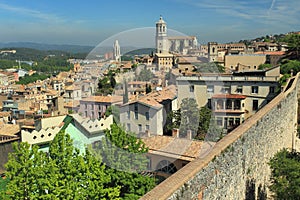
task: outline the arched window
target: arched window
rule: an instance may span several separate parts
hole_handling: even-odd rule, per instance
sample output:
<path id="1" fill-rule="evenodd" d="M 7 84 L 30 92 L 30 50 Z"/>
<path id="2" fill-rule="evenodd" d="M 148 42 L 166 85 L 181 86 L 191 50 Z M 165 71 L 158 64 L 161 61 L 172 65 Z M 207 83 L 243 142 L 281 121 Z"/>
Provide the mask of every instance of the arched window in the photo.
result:
<path id="1" fill-rule="evenodd" d="M 172 174 L 176 172 L 177 170 L 176 166 L 174 164 L 167 160 L 163 160 L 159 162 L 156 169 L 158 170 L 156 171 L 166 172 L 164 173 Z"/>

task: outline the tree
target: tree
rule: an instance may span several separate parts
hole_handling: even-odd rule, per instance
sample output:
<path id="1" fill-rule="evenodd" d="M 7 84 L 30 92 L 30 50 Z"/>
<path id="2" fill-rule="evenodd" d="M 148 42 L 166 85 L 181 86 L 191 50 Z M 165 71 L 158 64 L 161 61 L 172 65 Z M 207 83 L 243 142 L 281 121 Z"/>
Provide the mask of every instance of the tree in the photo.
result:
<path id="1" fill-rule="evenodd" d="M 297 74 L 300 70 L 300 61 L 296 60 L 288 60 L 286 59 L 281 62 L 280 71 L 281 74 L 291 74 L 292 71 L 294 73 L 292 74 Z"/>
<path id="2" fill-rule="evenodd" d="M 271 159 L 269 163 L 271 170 L 271 184 L 270 189 L 274 194 L 275 199 L 299 199 L 300 195 L 300 153 L 295 151 L 291 152 L 286 149 L 280 151 Z"/>
<path id="3" fill-rule="evenodd" d="M 270 64 L 261 64 L 258 66 L 258 70 L 262 70 L 267 69 L 272 67 L 272 65 Z"/>
<path id="4" fill-rule="evenodd" d="M 195 99 L 191 98 L 186 98 L 182 100 L 181 107 L 181 121 L 180 125 L 179 132 L 181 136 L 186 136 L 187 131 L 190 130 L 191 130 L 193 135 L 195 136 L 197 132 L 199 124 L 199 111 L 197 103 Z"/>
<path id="5" fill-rule="evenodd" d="M 221 73 L 225 72 L 225 67 L 217 63 L 211 62 L 210 63 L 206 63 L 196 64 L 196 66 L 194 67 L 196 67 L 194 71 L 204 73 Z"/>
<path id="6" fill-rule="evenodd" d="M 284 39 L 284 41 L 288 43 L 288 47 L 290 53 L 291 52 L 294 57 L 299 60 L 300 43 L 300 35 L 298 34 L 289 34 L 291 35 L 287 35 Z"/>
<path id="7" fill-rule="evenodd" d="M 137 77 L 137 80 L 140 81 L 150 81 L 154 76 L 152 72 L 148 69 L 144 68 L 146 69 L 142 69 Z"/>
<path id="8" fill-rule="evenodd" d="M 147 170 L 147 159 L 145 154 L 148 150 L 142 140 L 135 137 L 133 133 L 124 131 L 124 128 L 114 123 L 111 126 L 111 130 L 105 130 L 105 136 L 99 144 L 94 147 L 92 151 L 96 157 L 100 157 L 105 165 L 106 166 L 106 170 L 111 176 L 111 182 L 107 186 L 113 188 L 117 186 L 121 186 L 120 191 L 120 197 L 126 199 L 137 199 L 153 188 L 155 185 L 155 179 L 145 176 L 138 173 Z"/>
<path id="9" fill-rule="evenodd" d="M 165 132 L 166 132 L 170 135 L 172 134 L 172 130 L 175 128 L 179 128 L 180 127 L 181 117 L 181 110 L 179 109 L 177 110 L 175 110 L 168 113 L 167 116 L 165 128 Z"/>
<path id="10" fill-rule="evenodd" d="M 105 113 L 105 116 L 108 117 L 111 115 L 113 115 L 114 121 L 114 122 L 118 124 L 120 121 L 120 111 L 118 107 L 114 105 L 112 105 L 108 107 Z"/>
<path id="11" fill-rule="evenodd" d="M 208 108 L 205 106 L 201 108 L 199 112 L 199 126 L 197 132 L 197 138 L 203 140 L 207 133 L 209 129 L 211 123 L 211 119 L 212 111 Z"/>
<path id="12" fill-rule="evenodd" d="M 10 154 L 8 163 L 6 164 L 7 174 L 10 180 L 7 186 L 6 195 L 6 199 L 116 199 L 119 195 L 119 186 L 111 187 L 107 187 L 111 180 L 110 174 L 105 172 L 105 167 L 88 152 L 87 150 L 84 156 L 79 154 L 79 150 L 73 147 L 73 143 L 69 135 L 63 132 L 59 132 L 50 145 L 49 154 L 38 150 L 38 147 L 34 145 L 31 147 L 26 143 L 14 143 L 14 153 Z"/>

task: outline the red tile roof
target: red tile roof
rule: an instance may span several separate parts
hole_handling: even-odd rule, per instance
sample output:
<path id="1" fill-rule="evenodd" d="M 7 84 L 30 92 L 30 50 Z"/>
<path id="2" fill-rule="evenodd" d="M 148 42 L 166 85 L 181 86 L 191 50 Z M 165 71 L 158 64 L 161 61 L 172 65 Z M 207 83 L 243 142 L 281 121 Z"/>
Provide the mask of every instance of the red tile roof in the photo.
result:
<path id="1" fill-rule="evenodd" d="M 212 96 L 212 98 L 227 99 L 245 99 L 246 97 L 246 96 L 238 94 L 216 94 Z"/>

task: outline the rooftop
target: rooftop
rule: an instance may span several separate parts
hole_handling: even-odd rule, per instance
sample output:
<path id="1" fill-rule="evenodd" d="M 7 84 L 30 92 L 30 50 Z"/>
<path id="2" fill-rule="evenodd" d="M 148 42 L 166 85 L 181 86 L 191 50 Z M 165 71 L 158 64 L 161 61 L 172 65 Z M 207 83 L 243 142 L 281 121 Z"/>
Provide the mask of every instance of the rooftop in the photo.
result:
<path id="1" fill-rule="evenodd" d="M 205 153 L 209 147 L 209 146 L 206 142 L 198 140 L 191 140 L 184 138 L 180 138 L 168 136 L 161 136 L 157 135 L 155 136 L 147 137 L 142 139 L 145 144 L 149 149 L 149 153 L 164 156 L 190 161 L 194 160 L 194 159 L 199 157 Z M 213 146 L 212 143 L 211 146 Z"/>
<path id="2" fill-rule="evenodd" d="M 80 102 L 92 102 L 107 103 L 114 103 L 121 102 L 123 100 L 122 96 L 91 96 L 89 97 L 88 97 L 84 99 L 80 100 Z"/>
<path id="3" fill-rule="evenodd" d="M 212 98 L 227 99 L 245 99 L 246 97 L 247 96 L 236 94 L 216 94 L 212 96 Z"/>

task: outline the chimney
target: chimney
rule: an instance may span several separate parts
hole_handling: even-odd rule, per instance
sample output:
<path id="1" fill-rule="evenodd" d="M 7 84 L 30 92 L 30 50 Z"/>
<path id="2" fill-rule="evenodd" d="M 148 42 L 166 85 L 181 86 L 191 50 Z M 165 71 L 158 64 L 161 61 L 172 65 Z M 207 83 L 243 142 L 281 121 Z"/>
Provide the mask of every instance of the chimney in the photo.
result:
<path id="1" fill-rule="evenodd" d="M 187 130 L 187 139 L 192 140 L 192 131 L 191 130 Z"/>
<path id="2" fill-rule="evenodd" d="M 177 128 L 173 128 L 172 133 L 172 137 L 179 138 L 179 129 Z"/>

